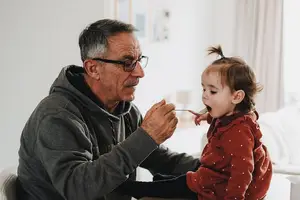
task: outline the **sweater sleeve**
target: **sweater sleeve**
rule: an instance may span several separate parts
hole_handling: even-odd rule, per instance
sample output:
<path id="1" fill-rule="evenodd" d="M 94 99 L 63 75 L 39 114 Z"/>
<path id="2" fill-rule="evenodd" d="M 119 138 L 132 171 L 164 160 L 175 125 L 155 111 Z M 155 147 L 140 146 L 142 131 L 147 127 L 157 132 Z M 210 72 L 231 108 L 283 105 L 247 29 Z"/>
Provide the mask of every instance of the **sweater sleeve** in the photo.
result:
<path id="1" fill-rule="evenodd" d="M 124 141 L 113 148 L 111 152 L 101 155 L 98 159 L 93 160 L 92 150 L 92 145 L 90 140 L 87 136 L 85 124 L 73 114 L 66 111 L 62 111 L 54 114 L 48 115 L 42 119 L 38 129 L 37 142 L 36 140 L 35 151 L 43 165 L 53 185 L 60 194 L 66 199 L 70 199 L 75 200 L 84 199 L 88 200 L 97 199 L 111 192 L 123 182 L 127 179 L 127 175 L 133 172 L 139 164 L 157 148 L 157 143 L 145 133 L 143 129 L 139 128 L 135 131 Z"/>
<path id="2" fill-rule="evenodd" d="M 141 167 L 148 169 L 152 174 L 160 173 L 164 174 L 175 175 L 179 175 L 184 174 L 189 171 L 196 171 L 200 165 L 200 162 L 198 158 L 195 158 L 186 154 L 187 153 L 179 153 L 171 151 L 170 149 L 160 144 L 159 148 L 154 151 L 141 165 Z"/>

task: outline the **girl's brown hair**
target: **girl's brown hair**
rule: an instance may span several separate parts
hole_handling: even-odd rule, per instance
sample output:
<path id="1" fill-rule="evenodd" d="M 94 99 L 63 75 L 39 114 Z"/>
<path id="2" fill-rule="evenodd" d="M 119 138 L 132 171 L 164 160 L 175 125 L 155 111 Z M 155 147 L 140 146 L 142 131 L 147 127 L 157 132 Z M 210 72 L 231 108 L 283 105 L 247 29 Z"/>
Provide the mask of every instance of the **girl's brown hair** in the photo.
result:
<path id="1" fill-rule="evenodd" d="M 245 112 L 247 112 L 255 109 L 255 105 L 254 98 L 256 94 L 262 90 L 262 86 L 256 82 L 256 78 L 254 73 L 252 69 L 247 65 L 245 61 L 239 58 L 235 57 L 225 57 L 222 50 L 221 45 L 216 47 L 210 47 L 208 50 L 208 55 L 215 54 L 220 55 L 218 56 L 222 57 L 216 60 L 210 65 L 205 69 L 204 73 L 216 72 L 220 73 L 221 77 L 222 84 L 226 84 L 230 88 L 232 92 L 239 90 L 243 90 L 245 92 L 245 96 L 242 102 L 236 105 L 235 110 Z"/>

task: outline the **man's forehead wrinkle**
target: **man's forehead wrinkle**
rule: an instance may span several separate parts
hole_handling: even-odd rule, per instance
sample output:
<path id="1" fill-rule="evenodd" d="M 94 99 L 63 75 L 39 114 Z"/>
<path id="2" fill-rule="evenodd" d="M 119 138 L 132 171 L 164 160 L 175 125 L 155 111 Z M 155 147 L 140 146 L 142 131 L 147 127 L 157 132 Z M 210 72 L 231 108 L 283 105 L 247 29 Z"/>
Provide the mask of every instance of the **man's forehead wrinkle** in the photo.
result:
<path id="1" fill-rule="evenodd" d="M 134 41 L 130 43 L 128 42 L 121 42 L 114 38 L 109 40 L 109 48 L 112 53 L 114 53 L 118 54 L 123 57 L 131 57 L 134 59 L 135 59 L 141 55 L 141 52 L 139 44 L 135 42 Z"/>

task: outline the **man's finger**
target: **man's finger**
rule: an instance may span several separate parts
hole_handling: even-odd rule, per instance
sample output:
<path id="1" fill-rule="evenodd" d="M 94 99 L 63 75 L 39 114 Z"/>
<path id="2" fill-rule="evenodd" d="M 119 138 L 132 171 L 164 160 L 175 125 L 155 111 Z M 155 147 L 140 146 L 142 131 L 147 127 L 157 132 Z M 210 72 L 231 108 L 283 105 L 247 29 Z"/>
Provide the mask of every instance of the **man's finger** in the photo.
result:
<path id="1" fill-rule="evenodd" d="M 168 113 L 164 116 L 166 117 L 168 122 L 169 122 L 175 118 L 176 118 L 176 112 L 174 111 L 172 111 Z"/>
<path id="2" fill-rule="evenodd" d="M 172 130 L 175 130 L 177 126 L 178 122 L 178 118 L 177 117 L 171 120 L 173 121 L 170 122 L 170 126 Z"/>
<path id="3" fill-rule="evenodd" d="M 147 119 L 148 117 L 148 116 L 152 115 L 152 113 L 158 109 L 160 107 L 166 104 L 166 102 L 164 99 L 160 101 L 161 102 L 156 103 L 150 108 L 146 114 L 145 118 L 143 119 Z"/>
<path id="4" fill-rule="evenodd" d="M 170 111 L 171 112 L 175 110 L 175 105 L 173 104 L 166 104 L 162 106 L 159 108 L 159 110 L 163 115 L 167 115 Z"/>
<path id="5" fill-rule="evenodd" d="M 165 98 L 164 100 L 163 98 L 161 101 L 157 103 L 152 106 L 153 109 L 156 109 L 161 106 L 166 104 Z"/>

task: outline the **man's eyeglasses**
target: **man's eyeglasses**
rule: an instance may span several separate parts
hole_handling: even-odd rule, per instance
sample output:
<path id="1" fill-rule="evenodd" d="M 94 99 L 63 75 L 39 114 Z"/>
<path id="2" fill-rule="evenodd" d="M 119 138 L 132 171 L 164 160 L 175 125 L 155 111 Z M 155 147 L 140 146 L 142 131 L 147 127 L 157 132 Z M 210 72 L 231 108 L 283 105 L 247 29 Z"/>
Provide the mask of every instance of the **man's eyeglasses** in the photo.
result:
<path id="1" fill-rule="evenodd" d="M 102 62 L 116 64 L 123 65 L 123 67 L 124 71 L 128 72 L 132 72 L 135 68 L 137 64 L 138 61 L 142 68 L 145 68 L 147 66 L 148 62 L 148 57 L 146 56 L 141 56 L 140 58 L 134 61 L 130 60 L 122 61 L 115 60 L 111 60 L 99 58 L 92 58 L 91 60 L 101 61 Z"/>

